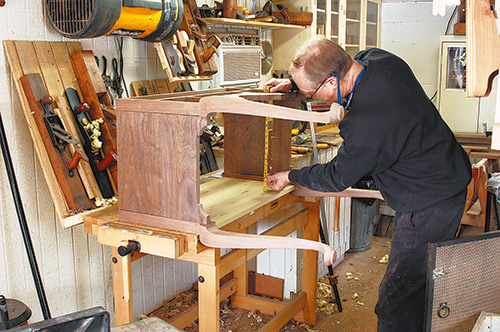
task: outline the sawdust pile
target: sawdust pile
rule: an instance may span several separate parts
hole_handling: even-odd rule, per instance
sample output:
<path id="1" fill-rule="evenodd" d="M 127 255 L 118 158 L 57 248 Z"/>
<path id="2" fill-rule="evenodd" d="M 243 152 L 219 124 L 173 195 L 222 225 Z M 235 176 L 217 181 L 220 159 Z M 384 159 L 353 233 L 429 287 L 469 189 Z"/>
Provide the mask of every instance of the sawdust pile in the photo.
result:
<path id="1" fill-rule="evenodd" d="M 232 306 L 229 298 L 221 302 L 220 321 L 220 331 L 225 332 L 248 332 L 257 331 L 274 317 L 259 312 L 246 310 Z M 197 291 L 195 287 L 187 291 L 182 293 L 169 300 L 165 300 L 160 308 L 147 315 L 147 317 L 156 316 L 172 324 L 178 314 L 185 312 L 196 306 L 197 298 Z M 333 302 L 333 291 L 327 276 L 317 282 L 317 307 L 320 314 L 330 315 L 339 312 Z M 296 332 L 322 332 L 309 325 L 291 320 L 279 331 Z M 183 331 L 190 332 L 198 332 L 199 327 L 196 321 L 186 327 Z"/>

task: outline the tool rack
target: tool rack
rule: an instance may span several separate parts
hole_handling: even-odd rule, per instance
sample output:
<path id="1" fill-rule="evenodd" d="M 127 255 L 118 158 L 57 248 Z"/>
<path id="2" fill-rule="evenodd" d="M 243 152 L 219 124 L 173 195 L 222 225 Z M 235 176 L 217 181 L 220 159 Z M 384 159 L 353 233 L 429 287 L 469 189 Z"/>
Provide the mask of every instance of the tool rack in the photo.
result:
<path id="1" fill-rule="evenodd" d="M 55 207 L 55 211 L 61 222 L 63 228 L 71 227 L 82 222 L 82 216 L 86 213 L 104 208 L 96 206 L 95 201 L 102 197 L 100 190 L 88 162 L 79 162 L 71 183 L 69 191 L 64 191 L 64 186 L 56 175 L 56 170 L 49 157 L 52 149 L 44 144 L 42 134 L 35 120 L 36 109 L 33 105 L 39 102 L 29 98 L 26 88 L 31 85 L 31 89 L 44 91 L 54 99 L 54 103 L 50 106 L 63 120 L 66 130 L 70 131 L 70 127 L 77 126 L 66 119 L 71 119 L 71 113 L 69 105 L 64 95 L 64 90 L 70 88 L 75 89 L 81 97 L 82 93 L 76 73 L 73 67 L 71 57 L 88 51 L 84 51 L 80 42 L 15 41 L 6 39 L 3 43 L 12 76 L 29 130 L 40 165 Z M 95 82 L 100 83 L 105 91 L 102 79 L 98 74 L 99 70 L 94 70 L 96 78 L 92 84 L 85 84 L 88 89 L 95 87 Z M 75 199 L 76 209 L 71 207 L 68 197 Z M 93 111 L 100 112 L 99 116 L 104 118 L 101 108 L 96 106 Z M 97 67 L 93 55 L 89 66 Z M 22 80 L 24 78 L 25 83 L 32 83 L 23 85 Z M 74 134 L 75 138 L 79 134 Z"/>

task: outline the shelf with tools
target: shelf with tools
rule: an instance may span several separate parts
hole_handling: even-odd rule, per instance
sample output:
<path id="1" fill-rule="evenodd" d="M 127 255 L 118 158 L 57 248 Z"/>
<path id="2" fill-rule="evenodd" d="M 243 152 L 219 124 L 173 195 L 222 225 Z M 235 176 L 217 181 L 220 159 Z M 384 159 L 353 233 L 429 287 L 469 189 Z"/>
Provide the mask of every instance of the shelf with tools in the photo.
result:
<path id="1" fill-rule="evenodd" d="M 283 22 L 292 22 L 284 25 L 281 21 L 265 22 L 258 20 L 263 19 L 279 20 L 273 16 L 258 18 L 257 20 L 214 17 L 202 17 L 200 11 L 194 0 L 184 0 L 184 14 L 178 30 L 170 39 L 155 43 L 155 47 L 161 64 L 167 75 L 169 82 L 175 82 L 209 80 L 213 79 L 218 70 L 214 57 L 221 42 L 215 30 L 221 30 L 261 29 L 290 29 L 305 30 L 305 25 L 312 20 L 312 14 L 301 12 L 287 12 L 286 8 L 282 8 Z"/>
<path id="2" fill-rule="evenodd" d="M 197 61 L 191 57 L 192 60 L 186 60 L 187 54 L 181 53 L 171 41 L 166 41 L 168 42 L 155 43 L 155 48 L 157 52 L 159 60 L 168 77 L 168 81 L 172 83 L 174 82 L 191 81 L 209 80 L 213 79 L 213 75 L 202 75 L 194 74 L 199 71 L 197 67 L 194 72 L 188 72 L 189 70 L 185 64 L 188 61 Z M 184 59 L 181 66 L 181 59 Z M 183 73 L 187 75 L 182 76 Z"/>
<path id="3" fill-rule="evenodd" d="M 216 35 L 208 33 L 205 25 L 199 23 L 200 16 L 199 9 L 195 0 L 183 0 L 184 6 L 184 14 L 177 30 L 170 39 L 155 43 L 155 47 L 161 64 L 167 75 L 169 82 L 205 80 L 210 80 L 217 71 L 217 66 L 213 56 L 220 44 L 220 40 Z"/>
<path id="4" fill-rule="evenodd" d="M 288 24 L 268 22 L 264 22 L 248 20 L 237 19 L 221 18 L 203 18 L 199 19 L 206 24 L 216 25 L 215 24 L 225 25 L 244 26 L 253 27 L 281 29 L 283 28 L 290 29 L 305 29 L 305 26 L 293 24 Z"/>

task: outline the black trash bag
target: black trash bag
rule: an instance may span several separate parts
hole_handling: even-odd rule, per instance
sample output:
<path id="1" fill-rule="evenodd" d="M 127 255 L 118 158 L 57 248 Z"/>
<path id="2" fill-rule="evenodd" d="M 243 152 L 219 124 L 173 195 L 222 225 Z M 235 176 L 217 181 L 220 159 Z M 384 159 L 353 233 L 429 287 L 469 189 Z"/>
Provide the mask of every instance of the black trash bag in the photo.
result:
<path id="1" fill-rule="evenodd" d="M 356 184 L 351 187 L 353 188 L 360 189 L 375 190 L 379 190 L 377 185 L 371 176 L 366 176 L 359 180 Z M 373 205 L 376 200 L 377 199 L 369 198 L 356 198 L 356 200 L 361 202 L 369 206 Z"/>

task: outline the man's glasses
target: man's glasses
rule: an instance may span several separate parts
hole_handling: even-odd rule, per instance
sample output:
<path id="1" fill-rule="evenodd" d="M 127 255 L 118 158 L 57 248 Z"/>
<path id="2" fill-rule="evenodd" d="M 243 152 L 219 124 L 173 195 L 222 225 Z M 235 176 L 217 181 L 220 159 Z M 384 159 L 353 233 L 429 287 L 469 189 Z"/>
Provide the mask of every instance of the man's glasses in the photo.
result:
<path id="1" fill-rule="evenodd" d="M 330 76 L 326 78 L 325 78 L 315 90 L 311 95 L 307 95 L 309 96 L 307 97 L 312 99 L 314 96 L 324 84 L 328 79 Z"/>

